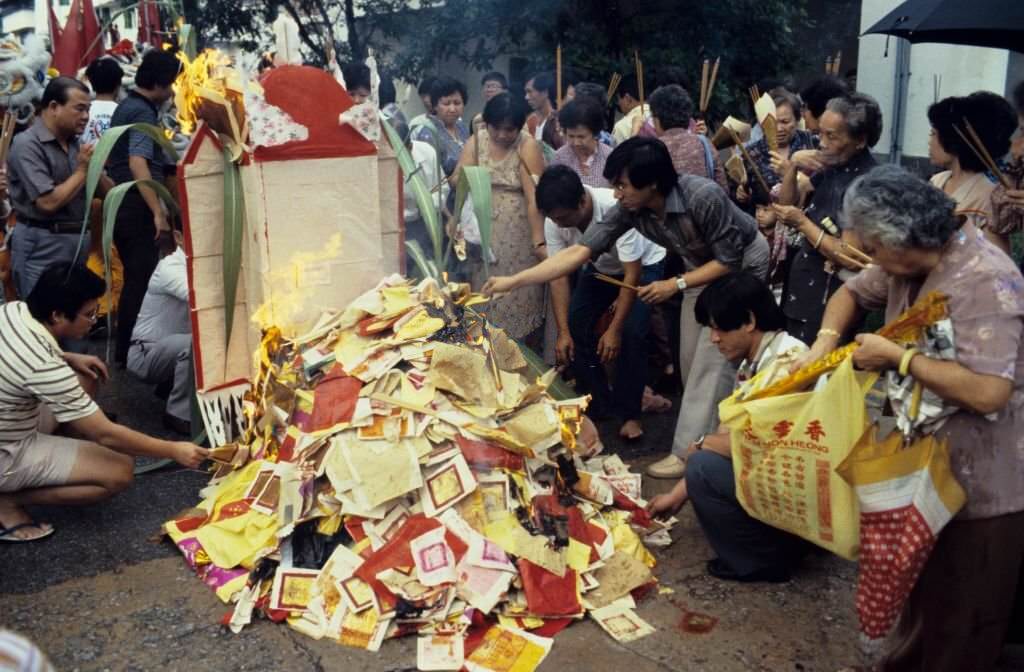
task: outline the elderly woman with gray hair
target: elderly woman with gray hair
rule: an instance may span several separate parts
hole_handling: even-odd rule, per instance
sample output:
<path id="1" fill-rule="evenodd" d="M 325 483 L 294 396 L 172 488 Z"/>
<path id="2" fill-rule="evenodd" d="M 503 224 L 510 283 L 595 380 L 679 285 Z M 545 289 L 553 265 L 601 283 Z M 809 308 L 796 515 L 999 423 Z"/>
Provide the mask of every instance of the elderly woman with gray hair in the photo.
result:
<path id="1" fill-rule="evenodd" d="M 778 205 L 774 206 L 780 221 L 803 236 L 790 265 L 782 305 L 787 318 L 787 332 L 809 344 L 813 342 L 820 328 L 822 314 L 827 300 L 858 267 L 848 261 L 843 246 L 851 244 L 859 247 L 856 235 L 843 226 L 839 212 L 845 192 L 854 179 L 868 172 L 877 165 L 869 150 L 879 141 L 882 130 L 882 114 L 878 103 L 869 95 L 855 93 L 830 100 L 819 120 L 821 149 L 817 152 L 798 152 L 806 158 L 798 160 L 795 154 L 785 167 Z M 805 211 L 798 208 L 797 168 L 817 170 L 811 178 L 812 197 Z"/>
<path id="2" fill-rule="evenodd" d="M 885 670 L 982 671 L 993 669 L 1008 625 L 1018 576 L 1024 557 L 1024 382 L 1024 280 L 1015 264 L 970 223 L 955 214 L 956 203 L 936 188 L 895 166 L 884 166 L 853 182 L 844 196 L 842 213 L 847 226 L 856 232 L 876 264 L 845 283 L 828 302 L 819 335 L 804 362 L 835 349 L 841 334 L 858 324 L 865 311 L 884 310 L 888 322 L 926 294 L 936 291 L 947 296 L 955 350 L 953 360 L 908 353 L 903 347 L 876 334 L 858 334 L 854 362 L 861 369 L 884 371 L 904 368 L 952 412 L 936 434 L 949 442 L 953 472 L 968 496 L 965 508 L 941 533 L 908 602 Z"/>

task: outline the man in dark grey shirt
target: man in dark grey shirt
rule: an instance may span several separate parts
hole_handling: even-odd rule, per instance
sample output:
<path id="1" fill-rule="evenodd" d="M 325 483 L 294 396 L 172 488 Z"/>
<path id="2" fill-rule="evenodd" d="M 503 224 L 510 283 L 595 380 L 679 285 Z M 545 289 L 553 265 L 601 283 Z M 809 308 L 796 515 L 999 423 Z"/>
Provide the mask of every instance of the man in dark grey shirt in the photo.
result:
<path id="1" fill-rule="evenodd" d="M 694 312 L 697 297 L 706 285 L 732 271 L 746 270 L 763 279 L 768 271 L 769 249 L 753 218 L 739 210 L 717 184 L 703 177 L 676 174 L 669 151 L 660 140 L 634 137 L 619 145 L 607 159 L 604 175 L 613 185 L 620 206 L 611 210 L 603 221 L 589 226 L 581 242 L 514 276 L 490 278 L 482 290 L 487 294 L 506 292 L 528 285 L 539 284 L 569 274 L 612 247 L 621 235 L 632 228 L 682 258 L 686 271 L 680 276 L 650 283 L 639 289 L 638 298 L 647 303 L 661 303 L 682 291 L 683 303 L 680 320 L 680 371 L 685 387 L 671 455 L 649 467 L 648 474 L 662 478 L 681 478 L 684 464 L 681 458 L 692 443 L 698 443 L 718 426 L 717 404 L 731 392 L 735 369 L 710 341 L 710 328 L 698 325 Z"/>
<path id="2" fill-rule="evenodd" d="M 138 185 L 127 193 L 117 216 L 113 237 L 126 272 L 119 307 L 115 359 L 120 363 L 126 363 L 132 332 L 145 295 L 149 280 L 159 260 L 156 240 L 161 234 L 170 235 L 171 229 L 165 209 L 155 191 L 148 186 Z M 173 95 L 173 85 L 181 65 L 174 53 L 153 49 L 146 54 L 135 76 L 135 86 L 119 104 L 111 119 L 111 128 L 138 123 L 159 126 L 159 107 Z M 164 180 L 166 159 L 162 150 L 148 135 L 130 130 L 115 146 L 110 155 L 109 171 L 112 178 L 119 184 L 142 180 L 152 180 L 160 183 Z"/>
<path id="3" fill-rule="evenodd" d="M 84 189 L 88 164 L 92 153 L 92 146 L 80 147 L 77 138 L 88 122 L 90 103 L 88 88 L 76 79 L 59 77 L 52 80 L 44 91 L 41 112 L 32 125 L 14 138 L 8 161 L 11 204 L 16 214 L 17 225 L 11 233 L 12 270 L 19 295 L 26 298 L 45 268 L 57 263 L 71 263 L 76 256 L 82 224 L 87 210 Z M 105 178 L 99 186 L 102 192 L 111 184 Z M 85 251 L 78 258 L 84 265 Z"/>

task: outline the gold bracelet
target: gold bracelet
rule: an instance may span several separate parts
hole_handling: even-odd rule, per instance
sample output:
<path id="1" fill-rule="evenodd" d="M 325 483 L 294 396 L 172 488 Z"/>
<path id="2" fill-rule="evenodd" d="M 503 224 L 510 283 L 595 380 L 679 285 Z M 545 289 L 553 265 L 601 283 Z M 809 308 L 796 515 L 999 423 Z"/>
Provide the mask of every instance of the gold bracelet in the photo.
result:
<path id="1" fill-rule="evenodd" d="M 827 232 L 822 228 L 818 237 L 816 241 L 812 246 L 815 250 L 819 249 L 824 238 Z"/>
<path id="2" fill-rule="evenodd" d="M 826 336 L 833 336 L 837 339 L 841 339 L 841 334 L 837 330 L 828 328 L 824 328 L 819 330 L 817 337 Z"/>
<path id="3" fill-rule="evenodd" d="M 900 376 L 905 377 L 909 374 L 909 369 L 913 358 L 921 352 L 916 348 L 910 348 L 905 351 L 899 363 L 898 372 Z"/>

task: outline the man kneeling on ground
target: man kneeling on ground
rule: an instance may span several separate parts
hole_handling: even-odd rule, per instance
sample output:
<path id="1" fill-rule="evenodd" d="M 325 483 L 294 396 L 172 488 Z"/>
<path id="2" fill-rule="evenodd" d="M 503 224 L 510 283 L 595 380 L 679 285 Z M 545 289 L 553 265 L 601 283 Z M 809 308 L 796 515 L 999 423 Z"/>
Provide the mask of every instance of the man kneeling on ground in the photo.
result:
<path id="1" fill-rule="evenodd" d="M 799 538 L 754 519 L 746 513 L 736 496 L 729 429 L 720 426 L 717 431 L 700 438 L 689 446 L 684 476 L 670 492 L 652 498 L 648 508 L 655 516 L 672 515 L 690 499 L 702 529 L 717 557 L 707 563 L 708 574 L 724 580 L 781 582 L 788 580 L 792 569 L 803 553 L 805 545 Z M 753 275 L 741 272 L 728 275 L 711 282 L 698 298 L 695 309 L 697 323 L 710 329 L 710 340 L 728 361 L 739 365 L 736 381 L 737 390 L 759 373 L 765 372 L 765 377 L 758 381 L 759 389 L 789 374 L 789 366 L 808 346 L 783 331 L 786 320 L 769 287 Z"/>
<path id="2" fill-rule="evenodd" d="M 84 268 L 60 264 L 45 270 L 26 301 L 0 305 L 0 541 L 32 541 L 52 534 L 53 526 L 31 520 L 23 505 L 80 505 L 103 500 L 127 488 L 132 481 L 134 456 L 170 458 L 187 467 L 197 467 L 209 452 L 189 442 L 173 442 L 150 437 L 110 421 L 92 399 L 98 383 L 108 376 L 106 365 L 95 356 L 61 352 L 57 339 L 83 339 L 97 318 L 97 301 L 105 291 L 103 280 Z"/>
<path id="3" fill-rule="evenodd" d="M 127 368 L 133 375 L 146 382 L 170 388 L 163 420 L 164 426 L 180 434 L 190 435 L 191 397 L 193 393 L 191 327 L 185 254 L 182 248 L 182 232 L 175 228 L 173 235 L 161 234 L 160 243 L 162 257 L 149 281 L 148 287 L 133 332 L 127 360 Z"/>

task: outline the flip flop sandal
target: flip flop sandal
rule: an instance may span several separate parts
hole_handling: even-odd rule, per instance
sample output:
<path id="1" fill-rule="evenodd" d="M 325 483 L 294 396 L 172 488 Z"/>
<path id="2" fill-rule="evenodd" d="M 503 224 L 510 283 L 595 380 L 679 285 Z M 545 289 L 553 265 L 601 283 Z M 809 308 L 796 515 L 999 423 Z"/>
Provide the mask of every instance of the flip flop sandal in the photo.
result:
<path id="1" fill-rule="evenodd" d="M 43 533 L 33 537 L 27 538 L 20 538 L 11 536 L 16 532 L 22 529 L 34 527 L 41 529 L 40 523 L 33 521 L 16 525 L 9 528 L 0 527 L 0 542 L 8 542 L 12 543 L 29 542 L 40 540 L 49 536 L 56 530 L 52 527 Z"/>

